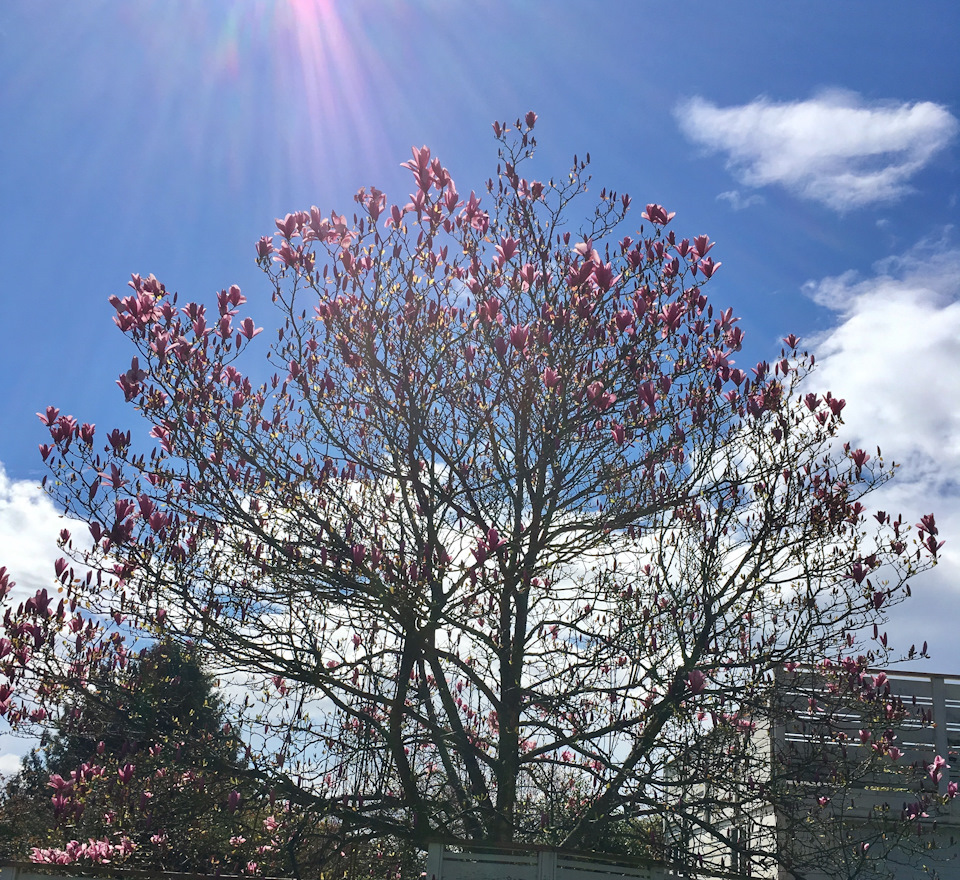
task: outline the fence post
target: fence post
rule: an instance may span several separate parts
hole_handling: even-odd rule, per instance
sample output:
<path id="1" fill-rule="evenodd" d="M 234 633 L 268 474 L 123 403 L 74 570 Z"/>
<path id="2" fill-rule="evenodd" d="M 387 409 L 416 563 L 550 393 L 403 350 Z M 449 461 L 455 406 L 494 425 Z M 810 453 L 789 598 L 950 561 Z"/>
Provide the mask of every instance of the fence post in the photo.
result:
<path id="1" fill-rule="evenodd" d="M 949 745 L 947 725 L 946 696 L 946 683 L 943 676 L 931 675 L 931 692 L 932 712 L 935 729 L 935 753 L 941 755 L 944 759 L 948 759 Z M 942 795 L 946 794 L 949 781 L 949 773 L 944 771 L 938 786 L 938 792 Z"/>
<path id="2" fill-rule="evenodd" d="M 557 861 L 557 853 L 554 851 L 548 851 L 544 850 L 539 852 L 538 857 L 538 872 L 537 874 L 538 880 L 555 880 Z"/>
<path id="3" fill-rule="evenodd" d="M 428 849 L 428 853 L 426 869 L 426 876 L 427 880 L 442 880 L 443 844 L 438 842 L 430 842 Z"/>

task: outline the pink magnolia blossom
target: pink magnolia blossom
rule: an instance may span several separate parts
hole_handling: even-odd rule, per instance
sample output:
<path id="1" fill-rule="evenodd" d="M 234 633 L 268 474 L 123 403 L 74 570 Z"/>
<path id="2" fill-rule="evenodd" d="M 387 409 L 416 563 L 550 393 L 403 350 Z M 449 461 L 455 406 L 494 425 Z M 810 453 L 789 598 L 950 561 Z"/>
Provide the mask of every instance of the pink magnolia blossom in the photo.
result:
<path id="1" fill-rule="evenodd" d="M 614 317 L 617 328 L 621 333 L 625 331 L 633 325 L 634 319 L 634 314 L 629 310 L 624 309 L 617 312 Z"/>
<path id="2" fill-rule="evenodd" d="M 65 780 L 60 774 L 51 774 L 49 777 L 48 786 L 52 788 L 58 793 L 62 792 L 69 791 L 73 788 L 73 782 L 69 780 Z"/>
<path id="3" fill-rule="evenodd" d="M 851 458 L 859 471 L 871 457 L 863 449 L 856 449 L 851 454 Z"/>
<path id="4" fill-rule="evenodd" d="M 252 318 L 246 317 L 240 324 L 239 334 L 248 340 L 253 338 L 260 333 L 261 333 L 263 328 L 256 328 Z"/>
<path id="5" fill-rule="evenodd" d="M 482 321 L 493 323 L 497 323 L 502 322 L 502 316 L 499 315 L 501 305 L 501 301 L 496 297 L 491 297 L 481 304 L 479 311 L 479 316 Z"/>
<path id="6" fill-rule="evenodd" d="M 54 406 L 48 406 L 46 412 L 37 413 L 37 418 L 46 425 L 49 426 L 56 424 L 57 418 L 60 414 L 60 411 Z"/>
<path id="7" fill-rule="evenodd" d="M 510 344 L 519 351 L 523 351 L 526 348 L 529 336 L 529 330 L 528 326 L 513 325 L 509 333 Z"/>
<path id="8" fill-rule="evenodd" d="M 640 216 L 659 226 L 665 226 L 675 217 L 675 212 L 668 213 L 660 204 L 650 204 L 646 205 L 646 209 Z"/>
<path id="9" fill-rule="evenodd" d="M 489 225 L 489 217 L 488 213 L 480 209 L 480 199 L 472 191 L 470 197 L 463 209 L 460 216 L 468 223 L 471 228 L 483 234 L 485 233 Z"/>
<path id="10" fill-rule="evenodd" d="M 426 193 L 433 182 L 433 172 L 431 166 L 431 153 L 428 147 L 424 145 L 420 148 L 412 147 L 411 150 L 413 158 L 401 164 L 401 167 L 411 170 L 421 192 Z"/>
<path id="11" fill-rule="evenodd" d="M 600 264 L 596 265 L 593 271 L 592 277 L 599 290 L 606 291 L 610 289 L 619 279 L 619 275 L 615 276 L 609 263 L 605 264 Z"/>
<path id="12" fill-rule="evenodd" d="M 285 239 L 289 240 L 297 233 L 298 227 L 298 221 L 296 215 L 289 213 L 282 219 L 276 219 L 275 223 L 278 229 Z"/>
<path id="13" fill-rule="evenodd" d="M 548 367 L 543 370 L 542 379 L 544 385 L 548 390 L 552 390 L 556 389 L 560 382 L 560 376 L 553 368 Z"/>
<path id="14" fill-rule="evenodd" d="M 694 238 L 693 243 L 693 250 L 697 258 L 701 258 L 705 257 L 709 250 L 713 248 L 716 242 L 711 242 L 708 235 L 699 235 Z"/>
<path id="15" fill-rule="evenodd" d="M 948 768 L 950 766 L 942 756 L 937 755 L 931 764 L 927 765 L 927 775 L 935 782 L 939 782 L 943 776 L 943 770 Z"/>
<path id="16" fill-rule="evenodd" d="M 610 408 L 617 400 L 617 395 L 607 391 L 601 382 L 596 381 L 589 384 L 586 390 L 586 394 L 589 404 L 599 411 L 603 412 Z"/>
<path id="17" fill-rule="evenodd" d="M 655 409 L 658 396 L 655 385 L 652 381 L 647 381 L 638 386 L 638 398 L 652 413 Z"/>
<path id="18" fill-rule="evenodd" d="M 839 417 L 840 413 L 845 405 L 845 400 L 833 398 L 829 392 L 828 392 L 825 399 L 832 412 L 835 417 Z"/>
<path id="19" fill-rule="evenodd" d="M 706 686 L 707 680 L 705 674 L 697 668 L 689 672 L 687 676 L 687 684 L 691 692 L 695 695 L 702 693 Z"/>
<path id="20" fill-rule="evenodd" d="M 496 251 L 499 257 L 498 261 L 501 266 L 510 261 L 518 250 L 518 243 L 514 238 L 510 237 L 504 236 L 496 247 Z"/>
<path id="21" fill-rule="evenodd" d="M 925 811 L 922 803 L 920 801 L 905 805 L 902 813 L 903 817 L 906 821 L 914 821 L 920 818 L 928 818 L 929 814 Z"/>
<path id="22" fill-rule="evenodd" d="M 708 257 L 703 257 L 694 267 L 695 271 L 697 268 L 708 279 L 712 278 L 716 271 L 722 264 L 721 262 L 714 262 L 712 258 Z"/>

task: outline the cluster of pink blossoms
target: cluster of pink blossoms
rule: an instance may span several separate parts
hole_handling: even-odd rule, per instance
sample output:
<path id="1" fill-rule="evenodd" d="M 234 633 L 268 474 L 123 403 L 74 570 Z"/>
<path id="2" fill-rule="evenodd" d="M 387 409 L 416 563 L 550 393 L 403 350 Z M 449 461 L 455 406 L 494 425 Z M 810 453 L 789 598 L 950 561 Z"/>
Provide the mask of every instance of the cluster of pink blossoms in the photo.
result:
<path id="1" fill-rule="evenodd" d="M 31 862 L 47 864 L 68 865 L 85 859 L 94 864 L 106 864 L 119 858 L 124 858 L 134 851 L 135 845 L 128 837 L 123 837 L 118 844 L 112 844 L 108 839 L 96 840 L 92 838 L 86 843 L 73 840 L 68 842 L 65 849 L 47 848 L 43 849 L 34 847 L 31 854 Z"/>

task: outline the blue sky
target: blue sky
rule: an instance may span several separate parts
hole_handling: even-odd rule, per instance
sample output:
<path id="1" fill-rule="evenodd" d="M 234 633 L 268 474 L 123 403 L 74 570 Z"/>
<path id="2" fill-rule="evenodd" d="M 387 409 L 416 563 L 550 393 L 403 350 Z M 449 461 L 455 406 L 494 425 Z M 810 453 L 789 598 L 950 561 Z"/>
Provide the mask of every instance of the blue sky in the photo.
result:
<path id="1" fill-rule="evenodd" d="M 817 351 L 824 366 L 816 381 L 848 400 L 848 436 L 905 463 L 891 498 L 910 518 L 934 509 L 948 544 L 939 571 L 917 582 L 917 602 L 899 609 L 890 629 L 898 645 L 929 638 L 935 669 L 960 673 L 960 642 L 954 636 L 960 594 L 960 231 L 956 228 L 960 187 L 960 6 L 953 0 L 916 5 L 880 0 L 806 3 L 488 2 L 369 0 L 88 0 L 47 4 L 6 0 L 0 7 L 0 327 L 0 557 L 25 589 L 45 583 L 58 522 L 35 488 L 43 472 L 36 446 L 46 438 L 35 413 L 51 404 L 97 425 L 138 427 L 114 383 L 131 354 L 112 322 L 108 296 L 123 293 L 130 273 L 153 274 L 188 298 L 204 298 L 235 282 L 241 285 L 259 322 L 271 320 L 266 288 L 254 263 L 253 242 L 273 229 L 273 218 L 311 205 L 348 212 L 357 187 L 373 184 L 405 202 L 410 145 L 428 144 L 464 191 L 480 187 L 496 166 L 490 124 L 536 110 L 541 176 L 564 174 L 574 154 L 591 152 L 595 184 L 668 206 L 682 235 L 711 234 L 723 266 L 711 288 L 711 299 L 740 313 L 748 344 L 745 363 L 774 354 L 781 336 L 794 331 Z"/>

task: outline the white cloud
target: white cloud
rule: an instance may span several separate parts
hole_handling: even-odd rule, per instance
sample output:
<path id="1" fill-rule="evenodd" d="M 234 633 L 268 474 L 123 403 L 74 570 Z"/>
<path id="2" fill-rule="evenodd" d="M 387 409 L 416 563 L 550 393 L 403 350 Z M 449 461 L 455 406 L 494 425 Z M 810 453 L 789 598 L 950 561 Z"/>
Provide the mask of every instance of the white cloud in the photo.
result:
<path id="1" fill-rule="evenodd" d="M 896 199 L 910 191 L 908 181 L 956 136 L 960 123 L 944 106 L 933 103 L 865 102 L 855 93 L 831 89 L 805 101 L 774 103 L 762 97 L 742 106 L 720 107 L 698 96 L 679 104 L 674 113 L 685 136 L 712 152 L 724 152 L 728 158 L 728 166 L 744 186 L 781 185 L 803 198 L 818 201 L 838 211 Z"/>
<path id="2" fill-rule="evenodd" d="M 953 609 L 960 603 L 960 248 L 946 237 L 938 241 L 923 241 L 907 253 L 878 262 L 869 278 L 851 272 L 807 284 L 805 290 L 814 300 L 838 313 L 838 325 L 810 341 L 819 363 L 814 385 L 845 399 L 843 438 L 873 454 L 879 444 L 885 460 L 898 462 L 902 467 L 896 479 L 884 489 L 878 505 L 912 518 L 934 511 L 944 545 L 936 571 L 915 581 L 917 598 L 895 612 L 891 634 L 900 648 L 929 639 L 934 658 L 932 666 L 940 671 L 960 673 L 960 644 L 956 638 Z"/>
<path id="3" fill-rule="evenodd" d="M 51 589 L 55 586 L 53 567 L 54 562 L 61 554 L 57 545 L 57 538 L 62 528 L 70 528 L 79 534 L 76 524 L 61 516 L 43 490 L 35 482 L 10 480 L 0 462 L 0 566 L 6 566 L 10 578 L 17 583 L 11 594 L 0 605 L 1 614 L 5 603 L 14 607 L 41 588 Z M 36 743 L 31 738 L 11 735 L 5 721 L 0 721 L 0 776 L 15 773 L 19 770 L 21 757 Z"/>
<path id="4" fill-rule="evenodd" d="M 0 779 L 7 776 L 12 776 L 19 772 L 23 756 L 28 753 L 34 742 L 16 738 L 11 735 L 0 735 Z"/>
<path id="5" fill-rule="evenodd" d="M 13 593 L 21 599 L 41 588 L 50 589 L 54 584 L 53 563 L 61 555 L 56 544 L 61 529 L 68 528 L 77 533 L 78 524 L 66 519 L 58 512 L 45 492 L 33 481 L 11 481 L 0 462 L 0 566 L 5 566 L 12 580 L 17 582 Z"/>
<path id="6" fill-rule="evenodd" d="M 960 339 L 960 249 L 945 249 L 923 242 L 906 255 L 878 263 L 873 276 L 862 280 L 853 272 L 807 284 L 805 290 L 817 302 L 839 312 L 841 323 L 815 340 L 820 362 L 818 384 L 850 390 L 848 408 L 843 412 L 847 428 L 860 437 L 882 436 L 887 444 L 917 465 L 924 459 L 931 469 L 926 478 L 956 487 L 960 474 Z"/>

